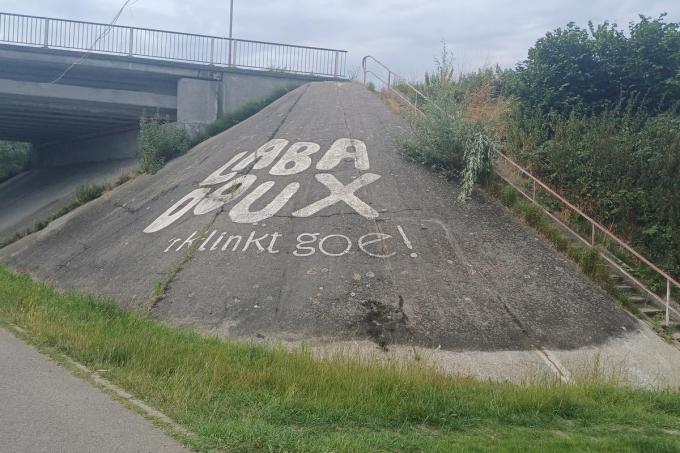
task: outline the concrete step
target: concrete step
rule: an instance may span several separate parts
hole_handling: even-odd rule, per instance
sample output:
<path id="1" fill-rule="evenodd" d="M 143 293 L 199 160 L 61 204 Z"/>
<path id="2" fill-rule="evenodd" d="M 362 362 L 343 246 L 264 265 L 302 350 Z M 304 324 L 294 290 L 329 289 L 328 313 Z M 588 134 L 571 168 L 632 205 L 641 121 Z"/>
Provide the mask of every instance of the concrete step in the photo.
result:
<path id="1" fill-rule="evenodd" d="M 615 285 L 615 288 L 621 291 L 633 291 L 635 288 L 629 285 L 624 284 L 622 285 Z"/>
<path id="2" fill-rule="evenodd" d="M 633 302 L 634 303 L 643 303 L 647 301 L 648 300 L 644 297 L 639 295 L 634 295 L 629 295 L 628 297 L 629 301 Z"/>
<path id="3" fill-rule="evenodd" d="M 640 308 L 640 311 L 644 314 L 648 316 L 653 317 L 659 314 L 663 314 L 666 312 L 665 311 L 659 308 L 655 307 L 647 306 L 649 307 L 644 307 Z"/>

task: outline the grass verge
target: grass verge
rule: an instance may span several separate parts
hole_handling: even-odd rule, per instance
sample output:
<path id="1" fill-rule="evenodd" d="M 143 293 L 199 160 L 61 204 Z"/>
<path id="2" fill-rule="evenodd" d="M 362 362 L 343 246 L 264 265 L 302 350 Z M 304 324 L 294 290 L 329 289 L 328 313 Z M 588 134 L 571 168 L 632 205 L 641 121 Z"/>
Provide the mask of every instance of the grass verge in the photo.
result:
<path id="1" fill-rule="evenodd" d="M 109 302 L 89 296 L 58 292 L 51 286 L 0 268 L 0 320 L 20 326 L 40 348 L 67 355 L 93 369 L 107 369 L 106 378 L 162 411 L 198 436 L 190 444 L 199 450 L 260 451 L 641 451 L 680 452 L 680 393 L 621 388 L 594 379 L 565 385 L 555 382 L 527 385 L 482 382 L 467 378 L 448 377 L 416 363 L 398 366 L 361 363 L 345 356 L 316 361 L 307 350 L 289 351 L 209 338 L 147 319 L 137 313 L 124 311 Z"/>

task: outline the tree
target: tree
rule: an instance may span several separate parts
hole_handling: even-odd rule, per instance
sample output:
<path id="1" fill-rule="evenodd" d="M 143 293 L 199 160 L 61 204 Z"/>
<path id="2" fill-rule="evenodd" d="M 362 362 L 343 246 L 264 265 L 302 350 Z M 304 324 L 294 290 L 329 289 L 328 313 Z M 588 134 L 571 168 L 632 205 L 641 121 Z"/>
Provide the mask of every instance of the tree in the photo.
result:
<path id="1" fill-rule="evenodd" d="M 680 24 L 665 22 L 665 14 L 656 19 L 640 16 L 640 22 L 630 24 L 628 36 L 615 25 L 607 22 L 597 26 L 590 23 L 587 29 L 581 28 L 572 23 L 548 33 L 530 49 L 526 60 L 517 66 L 511 89 L 524 106 L 544 112 L 554 111 L 566 113 L 576 110 L 600 112 L 621 102 L 634 101 L 647 111 L 654 113 L 671 109 L 680 102 Z"/>

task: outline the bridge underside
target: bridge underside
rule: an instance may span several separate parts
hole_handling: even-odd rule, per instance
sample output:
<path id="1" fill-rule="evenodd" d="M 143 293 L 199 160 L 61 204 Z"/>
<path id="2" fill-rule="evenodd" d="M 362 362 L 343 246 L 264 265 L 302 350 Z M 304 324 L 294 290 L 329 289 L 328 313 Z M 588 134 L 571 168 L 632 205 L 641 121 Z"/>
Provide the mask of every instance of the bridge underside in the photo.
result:
<path id="1" fill-rule="evenodd" d="M 176 121 L 177 109 L 176 93 L 178 76 L 146 70 L 136 70 L 132 67 L 115 67 L 109 62 L 103 62 L 96 56 L 79 61 L 81 55 L 70 52 L 58 52 L 35 49 L 19 49 L 13 46 L 0 46 L 0 139 L 31 142 L 38 146 L 77 138 L 135 129 L 142 114 L 158 114 L 171 121 Z"/>
<path id="2" fill-rule="evenodd" d="M 0 91 L 0 139 L 31 142 L 38 146 L 84 137 L 135 129 L 142 114 L 157 111 L 164 117 L 172 121 L 176 120 L 176 109 L 155 108 L 130 105 L 124 105 L 95 101 L 84 101 L 80 99 L 58 99 L 46 97 L 24 96 Z M 4 84 L 0 80 L 0 87 Z"/>
<path id="3" fill-rule="evenodd" d="M 35 144 L 37 163 L 56 164 L 81 161 L 116 159 L 136 154 L 136 144 L 131 144 L 130 136 L 135 134 L 141 117 L 157 115 L 165 121 L 176 122 L 194 130 L 237 108 L 246 103 L 268 95 L 276 88 L 297 86 L 320 77 L 259 70 L 247 70 L 115 55 L 89 54 L 73 51 L 0 44 L 0 140 L 25 141 Z M 122 135 L 125 148 L 116 153 L 106 140 L 117 142 Z"/>

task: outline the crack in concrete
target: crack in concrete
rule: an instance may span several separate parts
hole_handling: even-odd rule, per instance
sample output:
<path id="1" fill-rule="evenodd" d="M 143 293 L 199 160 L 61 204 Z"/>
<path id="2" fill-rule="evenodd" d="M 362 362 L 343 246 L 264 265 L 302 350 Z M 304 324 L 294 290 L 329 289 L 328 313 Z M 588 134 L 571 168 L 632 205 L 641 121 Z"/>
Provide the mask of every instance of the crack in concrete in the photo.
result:
<path id="1" fill-rule="evenodd" d="M 205 239 L 205 235 L 212 227 L 219 216 L 225 212 L 225 205 L 222 205 L 215 213 L 210 221 L 202 228 L 195 241 L 190 245 L 185 254 L 168 268 L 164 274 L 165 278 L 156 282 L 156 286 L 150 295 L 147 305 L 147 313 L 151 313 L 157 305 L 166 295 L 168 289 L 173 282 L 177 279 L 184 268 L 193 259 L 195 250 L 198 248 L 201 241 Z M 280 122 L 269 137 L 268 141 L 274 138 L 285 122 L 291 112 L 308 89 L 308 85 L 305 88 L 288 110 L 283 116 Z M 256 162 L 254 159 L 254 162 L 242 171 L 237 174 L 241 175 L 246 175 L 251 172 Z M 177 184 L 168 190 L 172 190 L 179 185 Z"/>
<path id="2" fill-rule="evenodd" d="M 411 345 L 415 335 L 409 325 L 408 318 L 404 310 L 405 300 L 401 294 L 397 294 L 398 300 L 398 309 L 395 309 L 395 314 L 401 314 L 400 325 L 407 332 Z M 336 85 L 337 106 L 341 109 L 343 122 L 349 138 L 353 140 L 355 136 L 352 132 L 342 100 L 340 93 L 341 84 Z M 395 287 L 395 274 L 392 265 L 391 258 L 387 257 L 384 261 L 387 274 L 392 283 L 392 287 Z M 381 225 L 383 219 L 376 218 L 371 220 L 377 232 L 384 234 Z M 382 348 L 387 350 L 387 344 L 382 337 L 378 337 L 371 335 L 372 339 Z M 419 209 L 404 209 L 406 210 L 395 211 L 391 213 L 396 214 L 402 212 L 415 211 L 413 212 L 422 211 Z M 365 189 L 370 195 L 374 194 L 370 187 Z M 371 315 L 370 310 L 367 316 Z M 388 251 L 384 248 L 384 252 Z M 370 308 L 365 306 L 364 308 Z"/>

